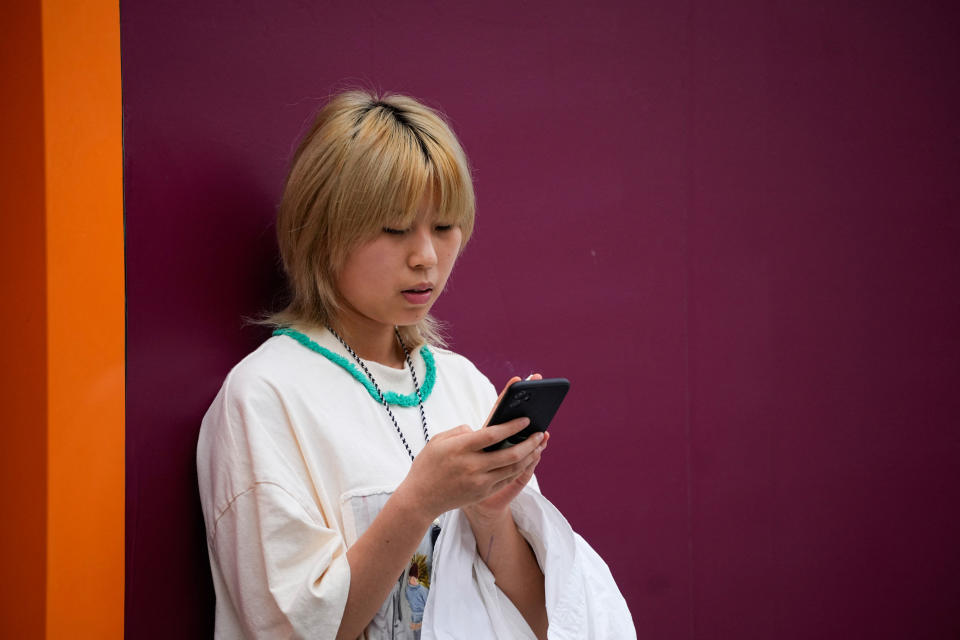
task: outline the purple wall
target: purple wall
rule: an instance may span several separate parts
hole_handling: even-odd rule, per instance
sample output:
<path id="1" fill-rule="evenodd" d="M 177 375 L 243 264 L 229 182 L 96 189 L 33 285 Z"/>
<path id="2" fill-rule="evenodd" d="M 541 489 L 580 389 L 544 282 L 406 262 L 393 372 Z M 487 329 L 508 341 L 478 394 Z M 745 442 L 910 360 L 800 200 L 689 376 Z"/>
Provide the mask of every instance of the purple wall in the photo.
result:
<path id="1" fill-rule="evenodd" d="M 210 638 L 212 601 L 192 460 L 199 421 L 230 366 L 265 336 L 239 320 L 274 304 L 278 288 L 272 220 L 294 141 L 323 97 L 346 81 L 410 93 L 448 111 L 474 165 L 479 204 L 477 232 L 437 310 L 450 324 L 455 346 L 499 384 L 513 372 L 568 376 L 574 384 L 539 472 L 544 490 L 609 563 L 630 605 L 642 638 L 947 638 L 960 633 L 960 399 L 960 259 L 958 12 L 927 3 L 802 4 L 785 2 L 673 3 L 484 3 L 483 9 L 433 3 L 208 2 L 122 3 L 128 299 L 127 630 L 129 638 Z"/>

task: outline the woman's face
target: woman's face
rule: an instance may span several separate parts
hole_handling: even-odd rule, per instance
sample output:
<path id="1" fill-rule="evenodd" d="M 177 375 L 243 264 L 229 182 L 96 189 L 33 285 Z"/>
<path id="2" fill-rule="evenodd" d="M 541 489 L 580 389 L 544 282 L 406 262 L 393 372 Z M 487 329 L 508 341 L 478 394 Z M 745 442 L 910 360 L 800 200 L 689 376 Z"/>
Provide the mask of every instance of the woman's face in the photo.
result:
<path id="1" fill-rule="evenodd" d="M 349 252 L 337 278 L 338 290 L 345 304 L 340 320 L 355 330 L 365 328 L 374 329 L 413 325 L 424 318 L 442 291 L 451 272 L 461 246 L 462 234 L 461 229 L 432 208 L 430 200 L 424 200 L 411 226 L 403 229 L 385 228 L 373 238 L 359 245 Z"/>

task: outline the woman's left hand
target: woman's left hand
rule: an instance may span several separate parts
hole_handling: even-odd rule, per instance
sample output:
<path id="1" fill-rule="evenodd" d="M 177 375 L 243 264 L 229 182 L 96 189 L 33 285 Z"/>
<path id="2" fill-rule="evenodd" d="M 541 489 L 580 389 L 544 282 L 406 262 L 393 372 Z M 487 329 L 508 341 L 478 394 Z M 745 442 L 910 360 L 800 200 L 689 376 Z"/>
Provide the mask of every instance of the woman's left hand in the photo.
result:
<path id="1" fill-rule="evenodd" d="M 508 512 L 510 503 L 522 490 L 533 476 L 535 469 L 541 458 L 541 454 L 546 447 L 550 437 L 549 432 L 543 432 L 543 441 L 537 448 L 529 465 L 521 474 L 484 500 L 462 507 L 469 520 L 478 520 L 484 522 L 492 522 L 498 519 Z M 513 377 L 508 382 L 496 403 L 498 404 L 509 387 L 514 383 L 520 381 L 520 377 Z M 530 375 L 529 380 L 538 380 L 542 379 L 541 373 Z"/>
<path id="2" fill-rule="evenodd" d="M 485 521 L 494 521 L 509 511 L 509 505 L 522 490 L 530 480 L 545 448 L 549 440 L 549 433 L 544 433 L 544 438 L 535 455 L 535 459 L 522 474 L 489 497 L 479 502 L 463 507 L 464 511 L 470 519 L 479 519 Z"/>

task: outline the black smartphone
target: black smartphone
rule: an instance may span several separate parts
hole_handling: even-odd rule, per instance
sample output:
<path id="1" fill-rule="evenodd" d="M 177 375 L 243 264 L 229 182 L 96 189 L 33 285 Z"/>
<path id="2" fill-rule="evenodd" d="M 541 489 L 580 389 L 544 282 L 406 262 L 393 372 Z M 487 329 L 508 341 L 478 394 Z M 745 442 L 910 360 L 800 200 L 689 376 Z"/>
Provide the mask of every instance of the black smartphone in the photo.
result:
<path id="1" fill-rule="evenodd" d="M 519 417 L 525 416 L 530 419 L 530 424 L 518 433 L 484 449 L 484 451 L 492 451 L 512 446 L 523 441 L 536 432 L 546 430 L 568 391 L 570 386 L 569 380 L 561 378 L 537 380 L 525 380 L 517 382 L 510 386 L 493 412 L 487 424 L 492 425 L 500 424 Z"/>

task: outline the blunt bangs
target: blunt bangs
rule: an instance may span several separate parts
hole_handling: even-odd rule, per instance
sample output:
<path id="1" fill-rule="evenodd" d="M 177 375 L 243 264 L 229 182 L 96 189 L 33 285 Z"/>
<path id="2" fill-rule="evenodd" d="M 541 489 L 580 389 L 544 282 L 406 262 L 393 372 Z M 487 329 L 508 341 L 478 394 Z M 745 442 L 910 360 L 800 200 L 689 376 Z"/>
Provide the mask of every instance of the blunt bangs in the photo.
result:
<path id="1" fill-rule="evenodd" d="M 472 183 L 464 154 L 455 138 L 442 120 L 411 99 L 393 95 L 377 101 L 357 113 L 348 150 L 343 160 L 343 168 L 333 189 L 335 193 L 329 215 L 335 265 L 340 265 L 352 246 L 380 232 L 383 227 L 405 227 L 411 224 L 424 198 L 429 198 L 440 218 L 461 228 L 464 246 L 472 232 L 475 206 Z"/>

